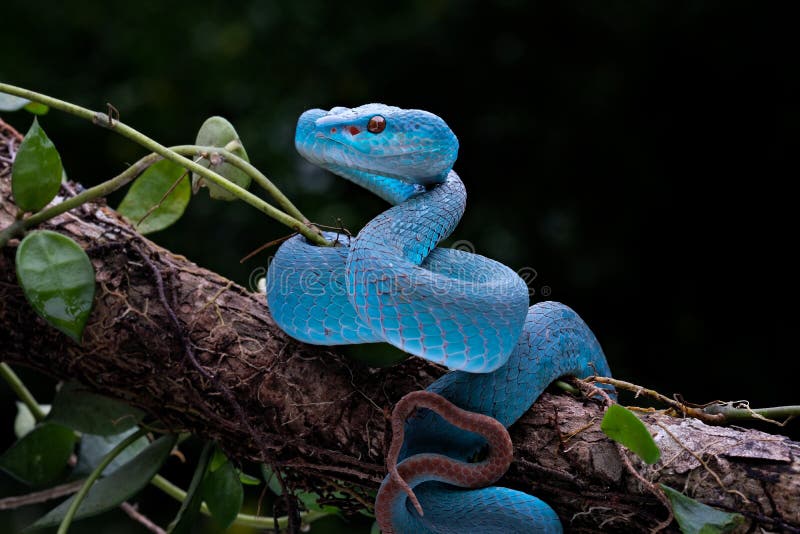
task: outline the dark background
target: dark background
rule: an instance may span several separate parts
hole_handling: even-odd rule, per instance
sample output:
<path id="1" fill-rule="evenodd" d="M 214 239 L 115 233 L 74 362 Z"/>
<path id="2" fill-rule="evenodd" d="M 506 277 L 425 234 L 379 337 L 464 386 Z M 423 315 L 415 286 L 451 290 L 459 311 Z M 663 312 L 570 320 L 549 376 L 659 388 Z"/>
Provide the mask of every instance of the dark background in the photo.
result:
<path id="1" fill-rule="evenodd" d="M 252 159 L 313 221 L 334 225 L 339 217 L 354 232 L 385 207 L 377 198 L 300 160 L 292 145 L 296 116 L 310 107 L 352 106 L 374 101 L 435 112 L 449 123 L 462 143 L 456 168 L 467 186 L 470 204 L 452 240 L 469 240 L 477 251 L 516 268 L 534 268 L 535 302 L 546 294 L 575 308 L 598 334 L 616 376 L 699 402 L 717 399 L 749 399 L 753 406 L 798 404 L 796 379 L 790 371 L 797 360 L 793 314 L 796 264 L 790 257 L 797 245 L 791 182 L 797 179 L 798 85 L 796 17 L 776 3 L 714 2 L 606 2 L 586 3 L 413 1 L 385 7 L 374 2 L 249 2 L 224 5 L 210 2 L 140 2 L 42 7 L 32 2 L 5 2 L 0 13 L 5 46 L 0 54 L 0 79 L 96 109 L 113 102 L 124 121 L 167 145 L 190 143 L 204 118 L 219 113 L 235 123 Z M 267 257 L 240 266 L 237 260 L 259 245 L 288 232 L 245 204 L 212 203 L 202 192 L 177 225 L 153 237 L 172 250 L 246 285 Z M 70 178 L 89 185 L 115 175 L 144 153 L 128 141 L 69 116 L 52 111 L 40 121 L 58 147 Z M 2 436 L 11 436 L 12 394 L 1 387 Z M 31 118 L 22 112 L 3 116 L 24 133 Z M 38 393 L 46 401 L 53 385 L 43 382 Z"/>

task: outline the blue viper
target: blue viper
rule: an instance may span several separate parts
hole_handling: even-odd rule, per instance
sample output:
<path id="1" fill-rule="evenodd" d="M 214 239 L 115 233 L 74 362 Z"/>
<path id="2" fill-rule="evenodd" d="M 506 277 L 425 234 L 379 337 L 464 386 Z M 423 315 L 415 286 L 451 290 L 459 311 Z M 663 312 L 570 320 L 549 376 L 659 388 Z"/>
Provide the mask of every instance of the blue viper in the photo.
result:
<path id="1" fill-rule="evenodd" d="M 527 285 L 513 270 L 496 261 L 464 251 L 435 247 L 452 232 L 466 209 L 466 189 L 453 168 L 458 152 L 458 139 L 442 119 L 432 113 L 370 103 L 356 108 L 313 109 L 301 114 L 296 131 L 296 147 L 304 158 L 365 188 L 394 205 L 373 219 L 353 239 L 326 232 L 326 238 L 340 242 L 336 247 L 317 247 L 298 235 L 279 248 L 267 274 L 267 302 L 278 325 L 295 339 L 314 344 L 331 345 L 385 341 L 407 352 L 453 369 L 428 388 L 462 409 L 494 418 L 506 428 L 516 421 L 552 381 L 561 376 L 611 375 L 606 359 L 595 336 L 575 312 L 561 303 L 543 302 L 530 307 Z M 451 485 L 458 482 L 424 470 L 405 477 L 423 512 L 387 476 L 378 495 L 378 520 L 384 533 L 452 533 L 562 532 L 556 513 L 544 502 L 523 492 L 500 487 L 468 489 Z M 425 460 L 463 465 L 477 462 L 487 447 L 486 436 L 450 424 L 434 410 L 422 409 L 406 423 L 399 467 L 425 465 Z"/>

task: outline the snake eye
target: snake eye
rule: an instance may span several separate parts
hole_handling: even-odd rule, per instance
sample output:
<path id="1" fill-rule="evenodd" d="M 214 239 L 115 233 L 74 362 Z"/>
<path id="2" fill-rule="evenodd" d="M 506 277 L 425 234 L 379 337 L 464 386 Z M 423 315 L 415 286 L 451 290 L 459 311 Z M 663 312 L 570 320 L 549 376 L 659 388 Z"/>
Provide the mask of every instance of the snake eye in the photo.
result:
<path id="1" fill-rule="evenodd" d="M 376 134 L 380 133 L 384 130 L 386 126 L 386 122 L 385 118 L 379 115 L 376 115 L 370 118 L 367 126 L 367 130 L 372 133 Z"/>

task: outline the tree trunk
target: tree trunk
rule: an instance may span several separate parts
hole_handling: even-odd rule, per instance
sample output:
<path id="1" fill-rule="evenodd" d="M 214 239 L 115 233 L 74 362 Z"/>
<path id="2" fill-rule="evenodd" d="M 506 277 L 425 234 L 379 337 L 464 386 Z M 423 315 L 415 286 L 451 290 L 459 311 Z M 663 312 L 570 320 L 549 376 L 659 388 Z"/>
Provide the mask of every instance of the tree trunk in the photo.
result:
<path id="1" fill-rule="evenodd" d="M 263 295 L 255 294 L 164 249 L 141 236 L 103 203 L 92 203 L 51 220 L 44 227 L 69 235 L 87 250 L 97 273 L 96 303 L 80 346 L 49 326 L 32 311 L 16 281 L 14 262 L 17 240 L 0 251 L 0 360 L 30 367 L 59 378 L 76 379 L 96 391 L 129 401 L 159 419 L 170 431 L 188 431 L 219 442 L 231 457 L 266 462 L 287 473 L 289 484 L 325 491 L 329 482 L 348 483 L 356 506 L 363 490 L 375 490 L 384 476 L 383 457 L 388 441 L 386 418 L 394 402 L 407 392 L 426 387 L 446 370 L 415 357 L 391 368 L 373 369 L 346 359 L 332 349 L 304 345 L 289 338 L 272 321 Z M 515 463 L 500 483 L 536 494 L 555 507 L 568 531 L 648 531 L 669 513 L 649 489 L 626 470 L 618 449 L 599 429 L 602 405 L 562 393 L 546 393 L 510 431 L 515 444 Z M 656 413 L 642 416 L 662 450 L 661 460 L 649 468 L 630 455 L 632 463 L 646 479 L 673 487 L 718 508 L 742 513 L 748 521 L 741 529 L 800 532 L 800 444 L 783 437 L 751 430 L 711 427 L 700 422 Z M 0 123 L 0 171 L 0 230 L 14 221 L 16 209 L 10 197 L 10 160 L 18 137 Z M 67 186 L 58 200 L 70 194 Z"/>

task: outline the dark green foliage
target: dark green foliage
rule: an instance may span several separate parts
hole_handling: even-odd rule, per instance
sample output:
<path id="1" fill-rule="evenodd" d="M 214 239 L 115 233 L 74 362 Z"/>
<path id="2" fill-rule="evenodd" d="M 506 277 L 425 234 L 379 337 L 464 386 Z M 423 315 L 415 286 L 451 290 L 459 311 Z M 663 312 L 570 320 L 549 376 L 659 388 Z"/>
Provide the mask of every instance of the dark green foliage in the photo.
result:
<path id="1" fill-rule="evenodd" d="M 202 498 L 206 503 L 213 517 L 221 527 L 226 528 L 232 523 L 242 506 L 244 494 L 238 471 L 228 459 L 220 465 L 216 466 L 210 465 L 202 485 Z"/>
<path id="2" fill-rule="evenodd" d="M 203 448 L 194 471 L 194 473 L 185 498 L 176 516 L 170 524 L 167 530 L 167 534 L 189 534 L 193 533 L 195 524 L 199 515 L 203 497 L 202 492 L 202 485 L 206 472 L 211 460 L 214 447 L 213 442 L 207 442 Z"/>
<path id="3" fill-rule="evenodd" d="M 135 427 L 119 434 L 102 436 L 90 434 L 82 434 L 79 446 L 78 461 L 72 472 L 73 476 L 87 476 L 113 448 L 126 438 L 140 429 Z M 147 438 L 143 436 L 124 449 L 106 468 L 104 474 L 109 475 L 131 460 L 149 445 Z"/>
<path id="4" fill-rule="evenodd" d="M 89 391 L 83 386 L 74 382 L 64 383 L 56 395 L 48 420 L 60 423 L 84 433 L 106 436 L 118 435 L 122 432 L 136 426 L 143 416 L 143 412 L 121 401 L 103 396 Z"/>
<path id="5" fill-rule="evenodd" d="M 113 508 L 140 491 L 158 471 L 168 456 L 176 441 L 175 436 L 163 436 L 152 443 L 143 451 L 130 461 L 112 473 L 96 482 L 91 489 L 79 508 L 75 520 L 96 515 Z M 30 527 L 34 528 L 58 525 L 66 513 L 74 497 L 70 497 L 37 521 Z"/>
<path id="6" fill-rule="evenodd" d="M 59 424 L 49 423 L 43 423 L 21 438 L 8 450 L 0 456 L 0 468 L 21 481 L 33 486 L 42 486 L 54 481 L 65 472 L 68 460 L 73 451 L 76 438 L 72 430 Z"/>

